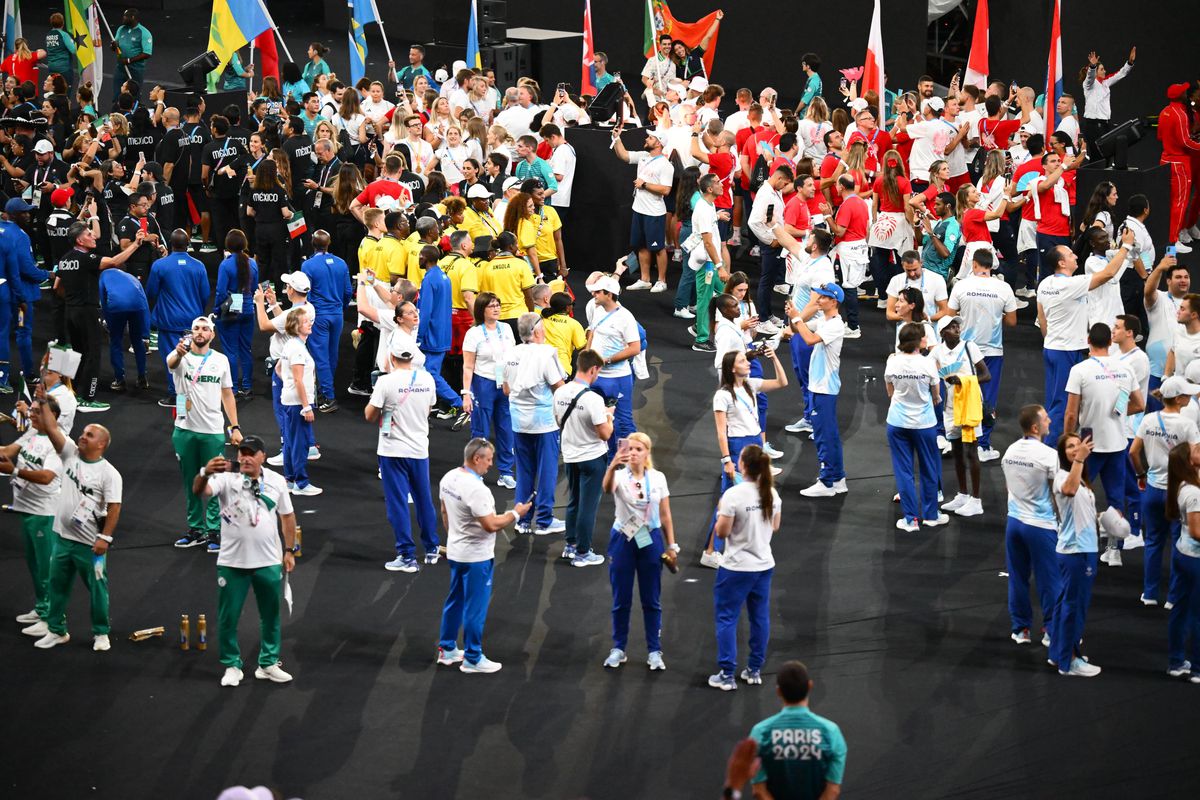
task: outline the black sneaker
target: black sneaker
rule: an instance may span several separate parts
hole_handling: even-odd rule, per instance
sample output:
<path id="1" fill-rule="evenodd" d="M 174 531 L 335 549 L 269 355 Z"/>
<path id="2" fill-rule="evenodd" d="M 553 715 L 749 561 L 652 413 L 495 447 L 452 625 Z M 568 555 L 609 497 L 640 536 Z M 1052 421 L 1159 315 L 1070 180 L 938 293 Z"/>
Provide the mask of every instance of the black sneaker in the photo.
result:
<path id="1" fill-rule="evenodd" d="M 164 408 L 175 408 L 175 400 L 170 397 L 162 397 L 157 403 L 158 406 Z"/>
<path id="2" fill-rule="evenodd" d="M 691 349 L 698 352 L 712 353 L 716 352 L 716 347 L 710 340 L 705 342 L 694 342 Z"/>
<path id="3" fill-rule="evenodd" d="M 221 545 L 221 537 L 219 533 L 209 533 L 204 537 L 206 548 L 206 552 L 210 554 L 219 554 Z"/>
<path id="4" fill-rule="evenodd" d="M 457 415 L 451 427 L 452 431 L 458 431 L 464 428 L 470 421 L 470 414 L 461 409 L 457 409 Z"/>
<path id="5" fill-rule="evenodd" d="M 126 391 L 126 382 L 122 379 L 112 380 L 110 384 L 110 390 L 115 392 L 122 393 Z"/>
<path id="6" fill-rule="evenodd" d="M 187 533 L 174 542 L 175 548 L 190 548 L 207 544 L 208 540 L 205 532 L 195 529 L 189 529 Z"/>
<path id="7" fill-rule="evenodd" d="M 436 418 L 440 420 L 455 419 L 459 413 L 459 411 L 453 408 L 439 408 L 435 407 L 433 413 Z"/>
<path id="8" fill-rule="evenodd" d="M 244 389 L 235 392 L 235 398 L 240 401 L 249 401 L 253 399 L 252 390 Z"/>
<path id="9" fill-rule="evenodd" d="M 149 384 L 147 378 L 144 376 L 140 376 L 136 379 L 135 386 L 138 390 L 145 390 L 149 388 Z"/>
<path id="10" fill-rule="evenodd" d="M 370 387 L 364 388 L 351 383 L 347 390 L 351 395 L 370 397 L 372 393 Z"/>
<path id="11" fill-rule="evenodd" d="M 338 408 L 336 401 L 326 398 L 319 398 L 317 406 L 317 410 L 322 413 L 329 413 L 336 412 Z"/>

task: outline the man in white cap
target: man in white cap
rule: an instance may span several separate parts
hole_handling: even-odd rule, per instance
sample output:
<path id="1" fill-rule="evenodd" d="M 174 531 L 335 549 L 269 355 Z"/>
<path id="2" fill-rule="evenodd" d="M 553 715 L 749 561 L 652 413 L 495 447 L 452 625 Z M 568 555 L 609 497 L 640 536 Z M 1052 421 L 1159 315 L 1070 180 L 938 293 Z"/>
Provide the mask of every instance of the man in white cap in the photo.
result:
<path id="1" fill-rule="evenodd" d="M 603 363 L 597 377 L 592 385 L 594 390 L 609 401 L 616 403 L 613 421 L 615 435 L 609 438 L 608 453 L 610 459 L 616 452 L 616 440 L 637 431 L 633 416 L 633 396 L 634 378 L 631 361 L 642 351 L 639 326 L 632 313 L 618 302 L 620 287 L 617 278 L 606 275 L 586 285 L 595 302 L 595 309 L 588 329 L 587 347 L 600 355 Z"/>
<path id="2" fill-rule="evenodd" d="M 657 130 L 646 132 L 645 150 L 628 152 L 614 130 L 613 148 L 618 158 L 628 163 L 637 165 L 637 174 L 633 183 L 634 189 L 630 241 L 630 246 L 637 254 L 641 278 L 629 286 L 629 290 L 651 289 L 654 293 L 666 291 L 667 256 L 666 251 L 666 208 L 665 199 L 670 193 L 674 175 L 674 166 L 663 154 L 664 143 Z M 656 261 L 657 281 L 652 285 L 650 281 L 650 263 L 652 258 Z"/>
<path id="3" fill-rule="evenodd" d="M 187 532 L 174 542 L 176 547 L 183 548 L 205 545 L 210 553 L 220 551 L 220 508 L 192 490 L 193 481 L 203 465 L 222 454 L 227 432 L 235 446 L 242 439 L 228 358 L 211 347 L 215 334 L 211 318 L 200 316 L 192 322 L 190 336 L 184 336 L 166 356 L 166 365 L 173 377 L 176 389 L 174 426 L 172 441 L 183 482 L 187 508 Z M 222 408 L 230 426 L 225 428 Z"/>

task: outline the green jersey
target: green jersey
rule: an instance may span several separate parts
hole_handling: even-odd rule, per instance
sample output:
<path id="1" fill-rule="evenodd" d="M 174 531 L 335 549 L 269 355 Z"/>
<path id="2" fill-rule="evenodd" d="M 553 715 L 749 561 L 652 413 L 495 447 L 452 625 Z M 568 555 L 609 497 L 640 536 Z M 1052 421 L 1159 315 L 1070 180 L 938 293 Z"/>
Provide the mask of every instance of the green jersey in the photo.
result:
<path id="1" fill-rule="evenodd" d="M 77 46 L 69 33 L 63 29 L 53 28 L 46 35 L 45 45 L 46 55 L 45 59 L 48 69 L 52 72 L 69 76 L 73 72 Z"/>
<path id="2" fill-rule="evenodd" d="M 757 743 L 762 766 L 753 779 L 754 783 L 765 783 L 772 796 L 778 800 L 815 800 L 820 797 L 827 783 L 842 784 L 847 747 L 839 727 L 831 721 L 817 715 L 804 706 L 789 706 L 755 725 L 750 735 Z"/>

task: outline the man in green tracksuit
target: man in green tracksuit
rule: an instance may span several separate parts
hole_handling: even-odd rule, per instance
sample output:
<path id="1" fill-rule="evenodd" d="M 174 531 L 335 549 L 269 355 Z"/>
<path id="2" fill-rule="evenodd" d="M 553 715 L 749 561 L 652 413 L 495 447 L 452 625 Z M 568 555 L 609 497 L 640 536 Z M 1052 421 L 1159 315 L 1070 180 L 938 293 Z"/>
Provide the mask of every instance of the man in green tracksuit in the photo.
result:
<path id="1" fill-rule="evenodd" d="M 42 430 L 41 400 L 32 405 L 30 417 L 32 427 L 14 443 L 0 449 L 0 473 L 11 475 L 13 490 L 12 511 L 16 512 L 21 522 L 27 563 L 34 586 L 35 609 L 16 617 L 17 622 L 27 624 L 22 633 L 40 638 L 48 632 L 46 621 L 49 616 L 49 571 L 54 542 L 54 518 L 59 498 L 62 463 L 49 438 Z M 51 397 L 45 401 L 54 420 L 59 417 L 59 407 Z"/>
<path id="2" fill-rule="evenodd" d="M 110 650 L 109 593 L 107 575 L 107 555 L 120 514 L 123 488 L 122 475 L 103 457 L 111 442 L 110 432 L 103 425 L 91 424 L 85 427 L 77 442 L 71 441 L 60 431 L 46 397 L 45 384 L 38 384 L 37 395 L 42 420 L 40 430 L 46 434 L 62 463 L 63 474 L 54 523 L 56 538 L 50 563 L 49 584 L 48 632 L 34 643 L 36 648 L 47 649 L 69 642 L 66 614 L 74 578 L 77 573 L 89 592 L 94 651 Z"/>
<path id="3" fill-rule="evenodd" d="M 174 542 L 181 549 L 205 544 L 211 553 L 220 550 L 220 511 L 217 503 L 212 503 L 193 492 L 193 480 L 205 464 L 223 452 L 226 434 L 222 409 L 229 420 L 229 437 L 235 445 L 242 441 L 228 358 L 211 347 L 215 334 L 212 320 L 201 315 L 192 322 L 190 336 L 185 335 L 167 357 L 166 363 L 173 376 L 176 391 L 175 424 L 172 441 L 179 465 L 187 502 L 187 533 Z"/>
<path id="4" fill-rule="evenodd" d="M 238 624 L 248 592 L 253 588 L 260 618 L 260 647 L 255 678 L 280 683 L 290 682 L 293 676 L 283 671 L 280 656 L 281 627 L 280 606 L 284 578 L 295 566 L 295 517 L 286 480 L 279 474 L 262 468 L 267 456 L 262 438 L 250 435 L 240 442 L 236 464 L 219 455 L 208 462 L 193 481 L 193 492 L 204 498 L 211 498 L 220 511 L 222 544 L 217 559 L 219 657 L 225 668 L 221 686 L 238 686 L 244 676 L 238 641 Z M 283 547 L 280 541 L 280 523 L 283 531 Z"/>
<path id="5" fill-rule="evenodd" d="M 65 19 L 62 13 L 55 13 L 50 16 L 49 24 L 51 29 L 46 33 L 45 46 L 46 55 L 45 60 L 49 73 L 60 73 L 67 81 L 69 94 L 75 83 L 75 69 L 77 54 L 77 44 L 69 32 L 65 30 Z"/>

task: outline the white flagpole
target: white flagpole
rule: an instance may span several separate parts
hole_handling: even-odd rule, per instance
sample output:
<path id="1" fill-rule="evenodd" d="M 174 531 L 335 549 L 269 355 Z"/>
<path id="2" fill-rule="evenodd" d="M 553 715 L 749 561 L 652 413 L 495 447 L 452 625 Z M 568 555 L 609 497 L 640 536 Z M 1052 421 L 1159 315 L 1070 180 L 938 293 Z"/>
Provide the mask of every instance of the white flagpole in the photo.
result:
<path id="1" fill-rule="evenodd" d="M 394 61 L 390 50 L 390 46 L 384 28 L 381 15 L 379 11 L 375 0 L 370 0 L 372 8 L 379 26 L 389 63 Z"/>
<path id="2" fill-rule="evenodd" d="M 249 64 L 250 70 L 252 74 L 249 80 L 249 90 L 253 92 L 254 88 L 253 82 L 254 78 L 253 73 L 255 46 L 253 38 L 249 43 L 250 52 Z"/>
<path id="3" fill-rule="evenodd" d="M 116 42 L 115 35 L 99 3 L 93 0 L 92 6 L 96 9 L 98 15 L 113 42 Z M 127 65 L 122 65 L 126 73 L 128 80 L 132 80 L 132 75 Z M 120 58 L 119 49 L 116 56 Z"/>
<path id="4" fill-rule="evenodd" d="M 275 33 L 288 61 L 294 61 L 281 34 L 278 27 L 271 16 L 269 11 L 266 7 L 265 3 L 259 0 L 260 7 Z"/>

